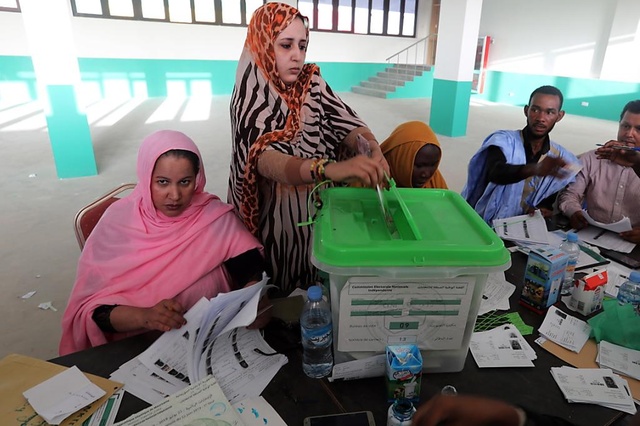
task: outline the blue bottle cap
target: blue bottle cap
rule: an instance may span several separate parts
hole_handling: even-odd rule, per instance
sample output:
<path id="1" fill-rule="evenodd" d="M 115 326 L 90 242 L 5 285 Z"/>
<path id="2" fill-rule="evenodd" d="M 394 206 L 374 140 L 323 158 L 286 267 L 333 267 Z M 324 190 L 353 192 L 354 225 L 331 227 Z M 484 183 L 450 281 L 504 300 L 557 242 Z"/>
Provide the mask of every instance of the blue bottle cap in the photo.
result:
<path id="1" fill-rule="evenodd" d="M 567 241 L 571 242 L 575 242 L 574 243 L 578 241 L 578 237 L 576 233 L 570 232 L 568 232 L 567 235 Z"/>
<path id="2" fill-rule="evenodd" d="M 640 271 L 631 271 L 630 275 L 629 276 L 629 280 L 636 283 L 640 283 Z"/>
<path id="3" fill-rule="evenodd" d="M 308 298 L 308 299 L 312 301 L 317 301 L 322 299 L 322 289 L 319 285 L 310 286 L 307 292 Z"/>

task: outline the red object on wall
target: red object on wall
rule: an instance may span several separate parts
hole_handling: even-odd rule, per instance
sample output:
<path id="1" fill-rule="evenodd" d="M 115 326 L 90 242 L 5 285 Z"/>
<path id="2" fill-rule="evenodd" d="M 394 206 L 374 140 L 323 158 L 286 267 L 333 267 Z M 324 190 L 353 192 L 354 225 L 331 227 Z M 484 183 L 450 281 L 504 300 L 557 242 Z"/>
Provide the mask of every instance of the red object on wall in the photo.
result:
<path id="1" fill-rule="evenodd" d="M 472 90 L 478 93 L 483 93 L 487 66 L 488 62 L 489 49 L 491 42 L 491 36 L 478 37 L 478 43 L 477 47 L 472 86 Z"/>

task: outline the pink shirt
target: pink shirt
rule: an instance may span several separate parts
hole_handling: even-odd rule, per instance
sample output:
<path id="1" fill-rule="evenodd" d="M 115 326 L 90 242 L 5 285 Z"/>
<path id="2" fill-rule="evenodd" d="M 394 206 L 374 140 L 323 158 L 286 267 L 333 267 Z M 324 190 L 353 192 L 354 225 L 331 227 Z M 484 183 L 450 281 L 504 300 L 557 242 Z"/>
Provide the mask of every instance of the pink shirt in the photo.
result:
<path id="1" fill-rule="evenodd" d="M 566 216 L 570 217 L 576 212 L 582 210 L 583 200 L 590 216 L 597 221 L 607 223 L 616 222 L 625 216 L 629 217 L 633 227 L 640 227 L 640 179 L 630 167 L 624 167 L 608 160 L 598 160 L 594 151 L 588 151 L 580 156 L 580 160 L 583 167 L 576 177 L 574 182 L 567 187 L 560 195 L 558 201 L 559 208 Z"/>

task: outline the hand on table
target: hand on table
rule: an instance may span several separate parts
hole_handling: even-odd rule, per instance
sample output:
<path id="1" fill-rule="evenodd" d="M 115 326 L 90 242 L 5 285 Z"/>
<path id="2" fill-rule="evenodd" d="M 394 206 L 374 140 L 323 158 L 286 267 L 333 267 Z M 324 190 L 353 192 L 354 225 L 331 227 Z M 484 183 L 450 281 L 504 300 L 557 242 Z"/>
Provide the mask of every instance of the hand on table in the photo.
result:
<path id="1" fill-rule="evenodd" d="M 576 211 L 570 218 L 570 224 L 573 229 L 579 230 L 584 228 L 588 226 L 588 223 L 582 212 L 583 211 Z"/>
<path id="2" fill-rule="evenodd" d="M 634 227 L 636 228 L 632 228 L 632 230 L 619 233 L 619 236 L 624 239 L 628 241 L 636 244 L 640 243 L 640 227 Z"/>
<path id="3" fill-rule="evenodd" d="M 461 395 L 451 396 L 437 395 L 419 407 L 412 420 L 412 426 L 435 426 L 443 424 L 450 426 L 519 426 L 520 417 L 516 408 L 504 402 L 487 398 Z"/>

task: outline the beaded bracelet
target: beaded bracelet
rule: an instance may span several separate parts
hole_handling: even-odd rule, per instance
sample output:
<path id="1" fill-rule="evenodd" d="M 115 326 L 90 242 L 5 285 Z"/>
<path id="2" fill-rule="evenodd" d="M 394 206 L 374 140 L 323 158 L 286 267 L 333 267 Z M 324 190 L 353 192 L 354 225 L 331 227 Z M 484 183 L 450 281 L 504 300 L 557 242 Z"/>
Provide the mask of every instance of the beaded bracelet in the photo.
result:
<path id="1" fill-rule="evenodd" d="M 310 173 L 311 177 L 314 182 L 317 181 L 317 177 L 316 170 L 318 164 L 318 160 L 316 159 L 315 159 L 311 162 L 310 169 Z"/>
<path id="2" fill-rule="evenodd" d="M 336 162 L 334 160 L 326 159 L 317 159 L 312 161 L 310 168 L 310 173 L 312 178 L 314 182 L 319 183 L 327 180 L 325 168 L 327 164 Z"/>
<path id="3" fill-rule="evenodd" d="M 327 180 L 326 173 L 326 165 L 335 162 L 334 160 L 323 160 L 323 162 L 319 165 L 318 170 L 318 180 L 321 182 Z"/>

